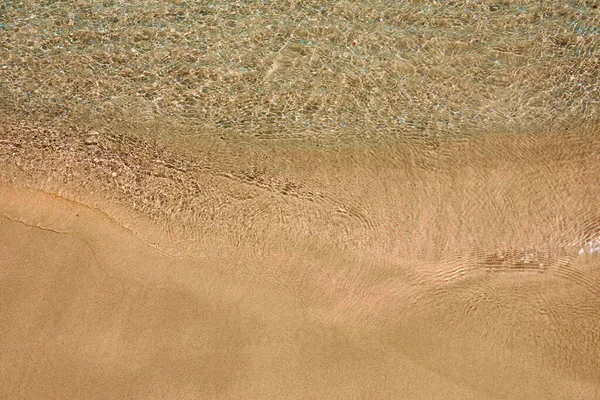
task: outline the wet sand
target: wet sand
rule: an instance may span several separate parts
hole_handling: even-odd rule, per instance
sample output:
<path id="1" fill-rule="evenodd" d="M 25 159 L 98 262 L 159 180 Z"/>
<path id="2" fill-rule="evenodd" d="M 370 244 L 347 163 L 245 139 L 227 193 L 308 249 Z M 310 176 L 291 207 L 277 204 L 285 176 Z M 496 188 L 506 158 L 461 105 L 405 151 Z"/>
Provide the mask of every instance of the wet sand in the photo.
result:
<path id="1" fill-rule="evenodd" d="M 599 201 L 600 142 L 593 133 L 510 135 L 426 143 L 352 144 L 322 147 L 299 143 L 247 142 L 159 135 L 143 137 L 125 133 L 55 130 L 7 121 L 0 124 L 0 239 L 0 325 L 2 340 L 0 398 L 208 398 L 305 399 L 310 398 L 455 399 L 591 399 L 600 397 L 600 256 L 583 248 L 600 235 Z"/>

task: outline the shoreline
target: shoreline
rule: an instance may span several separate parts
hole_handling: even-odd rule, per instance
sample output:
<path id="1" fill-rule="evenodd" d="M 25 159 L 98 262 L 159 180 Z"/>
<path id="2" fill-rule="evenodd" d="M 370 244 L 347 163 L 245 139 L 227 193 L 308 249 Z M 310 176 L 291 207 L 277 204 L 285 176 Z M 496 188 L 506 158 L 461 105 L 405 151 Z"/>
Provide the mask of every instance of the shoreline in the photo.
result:
<path id="1" fill-rule="evenodd" d="M 544 248 L 551 252 L 579 237 L 584 241 L 598 229 L 593 211 L 597 194 L 598 145 L 583 134 L 557 144 L 556 137 L 529 137 L 520 142 L 510 135 L 440 145 L 436 149 L 351 147 L 338 151 L 318 149 L 238 147 L 228 153 L 228 144 L 188 146 L 179 154 L 174 146 L 123 136 L 98 135 L 96 144 L 84 144 L 88 136 L 46 129 L 13 131 L 0 124 L 6 142 L 0 143 L 0 161 L 15 151 L 0 173 L 0 222 L 2 275 L 2 326 L 7 326 L 5 376 L 0 391 L 5 397 L 25 396 L 17 381 L 28 382 L 28 397 L 47 397 L 48 393 L 96 398 L 121 397 L 133 391 L 137 398 L 176 396 L 281 398 L 292 389 L 299 397 L 351 395 L 361 391 L 387 399 L 412 388 L 412 398 L 442 398 L 451 392 L 456 398 L 541 397 L 550 390 L 558 398 L 575 393 L 592 398 L 600 394 L 596 378 L 600 369 L 593 352 L 600 326 L 597 256 L 571 257 L 563 264 L 559 253 L 543 270 L 521 271 L 518 258 L 528 257 L 527 249 Z M 143 203 L 144 195 L 165 193 L 161 203 Z M 174 210 L 181 209 L 167 218 L 155 210 Z M 17 146 L 19 134 L 30 140 Z M 98 166 L 93 157 L 107 159 Z M 198 217 L 185 213 L 196 208 Z"/>
<path id="2" fill-rule="evenodd" d="M 381 231 L 382 235 L 404 234 L 405 247 L 421 242 L 420 257 L 427 251 L 427 235 L 432 235 L 437 249 L 495 247 L 526 249 L 540 245 L 565 247 L 581 236 L 582 245 L 596 238 L 590 229 L 600 232 L 600 214 L 593 214 L 597 198 L 594 179 L 600 160 L 600 139 L 589 133 L 522 135 L 498 135 L 437 143 L 435 147 L 421 143 L 376 146 L 364 144 L 334 149 L 258 142 L 254 145 L 197 137 L 143 137 L 140 133 L 60 130 L 2 121 L 0 125 L 0 161 L 3 165 L 0 181 L 20 187 L 40 190 L 100 208 L 113 208 L 115 213 L 131 211 L 160 230 L 166 228 L 180 239 L 198 240 L 203 236 L 225 235 L 224 240 L 236 244 L 260 241 L 268 236 L 274 224 L 281 230 L 291 223 L 305 235 L 336 240 L 336 245 L 369 246 L 369 241 L 360 238 Z M 490 243 L 480 242 L 487 233 L 477 226 L 491 223 L 498 228 L 498 237 Z M 447 226 L 440 236 L 430 230 L 439 224 Z M 540 238 L 527 243 L 527 235 Z M 218 231 L 212 231 L 212 224 L 218 224 Z M 492 213 L 504 212 L 503 218 Z"/>

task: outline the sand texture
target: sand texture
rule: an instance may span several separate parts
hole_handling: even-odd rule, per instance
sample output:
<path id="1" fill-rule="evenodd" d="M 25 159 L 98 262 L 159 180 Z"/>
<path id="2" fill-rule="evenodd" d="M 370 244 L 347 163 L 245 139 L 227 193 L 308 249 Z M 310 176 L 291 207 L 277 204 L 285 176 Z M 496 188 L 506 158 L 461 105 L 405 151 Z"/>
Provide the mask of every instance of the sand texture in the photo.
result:
<path id="1" fill-rule="evenodd" d="M 322 147 L 290 142 L 245 142 L 226 139 L 175 137 L 52 129 L 7 120 L 0 124 L 0 344 L 0 398 L 11 399 L 500 399 L 599 399 L 600 393 L 600 257 L 596 251 L 600 229 L 599 136 L 585 132 L 491 135 L 467 140 Z"/>
<path id="2" fill-rule="evenodd" d="M 0 0 L 0 400 L 91 399 L 316 399 L 474 399 L 531 399 L 598 400 L 600 391 L 600 0 L 370 0 L 366 1 Z"/>

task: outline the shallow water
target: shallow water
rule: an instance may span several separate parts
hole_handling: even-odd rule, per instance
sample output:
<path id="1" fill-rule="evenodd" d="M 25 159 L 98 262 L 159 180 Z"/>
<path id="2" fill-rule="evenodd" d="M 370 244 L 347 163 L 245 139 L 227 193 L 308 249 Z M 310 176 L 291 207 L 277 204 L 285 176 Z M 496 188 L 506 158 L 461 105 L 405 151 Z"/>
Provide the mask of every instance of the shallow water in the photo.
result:
<path id="1" fill-rule="evenodd" d="M 320 4 L 277 2 L 96 1 L 34 2 L 16 0 L 0 3 L 0 398 L 184 399 L 595 399 L 600 398 L 600 161 L 597 8 L 592 2 L 378 1 Z"/>

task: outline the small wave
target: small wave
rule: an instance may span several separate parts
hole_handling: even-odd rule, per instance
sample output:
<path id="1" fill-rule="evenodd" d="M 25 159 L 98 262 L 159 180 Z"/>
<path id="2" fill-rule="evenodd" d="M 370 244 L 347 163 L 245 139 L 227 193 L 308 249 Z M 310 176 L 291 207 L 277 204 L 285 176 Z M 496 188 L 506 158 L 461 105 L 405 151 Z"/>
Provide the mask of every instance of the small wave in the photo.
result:
<path id="1" fill-rule="evenodd" d="M 581 247 L 579 251 L 579 255 L 587 255 L 596 254 L 600 253 L 600 236 L 595 239 L 587 242 Z"/>

